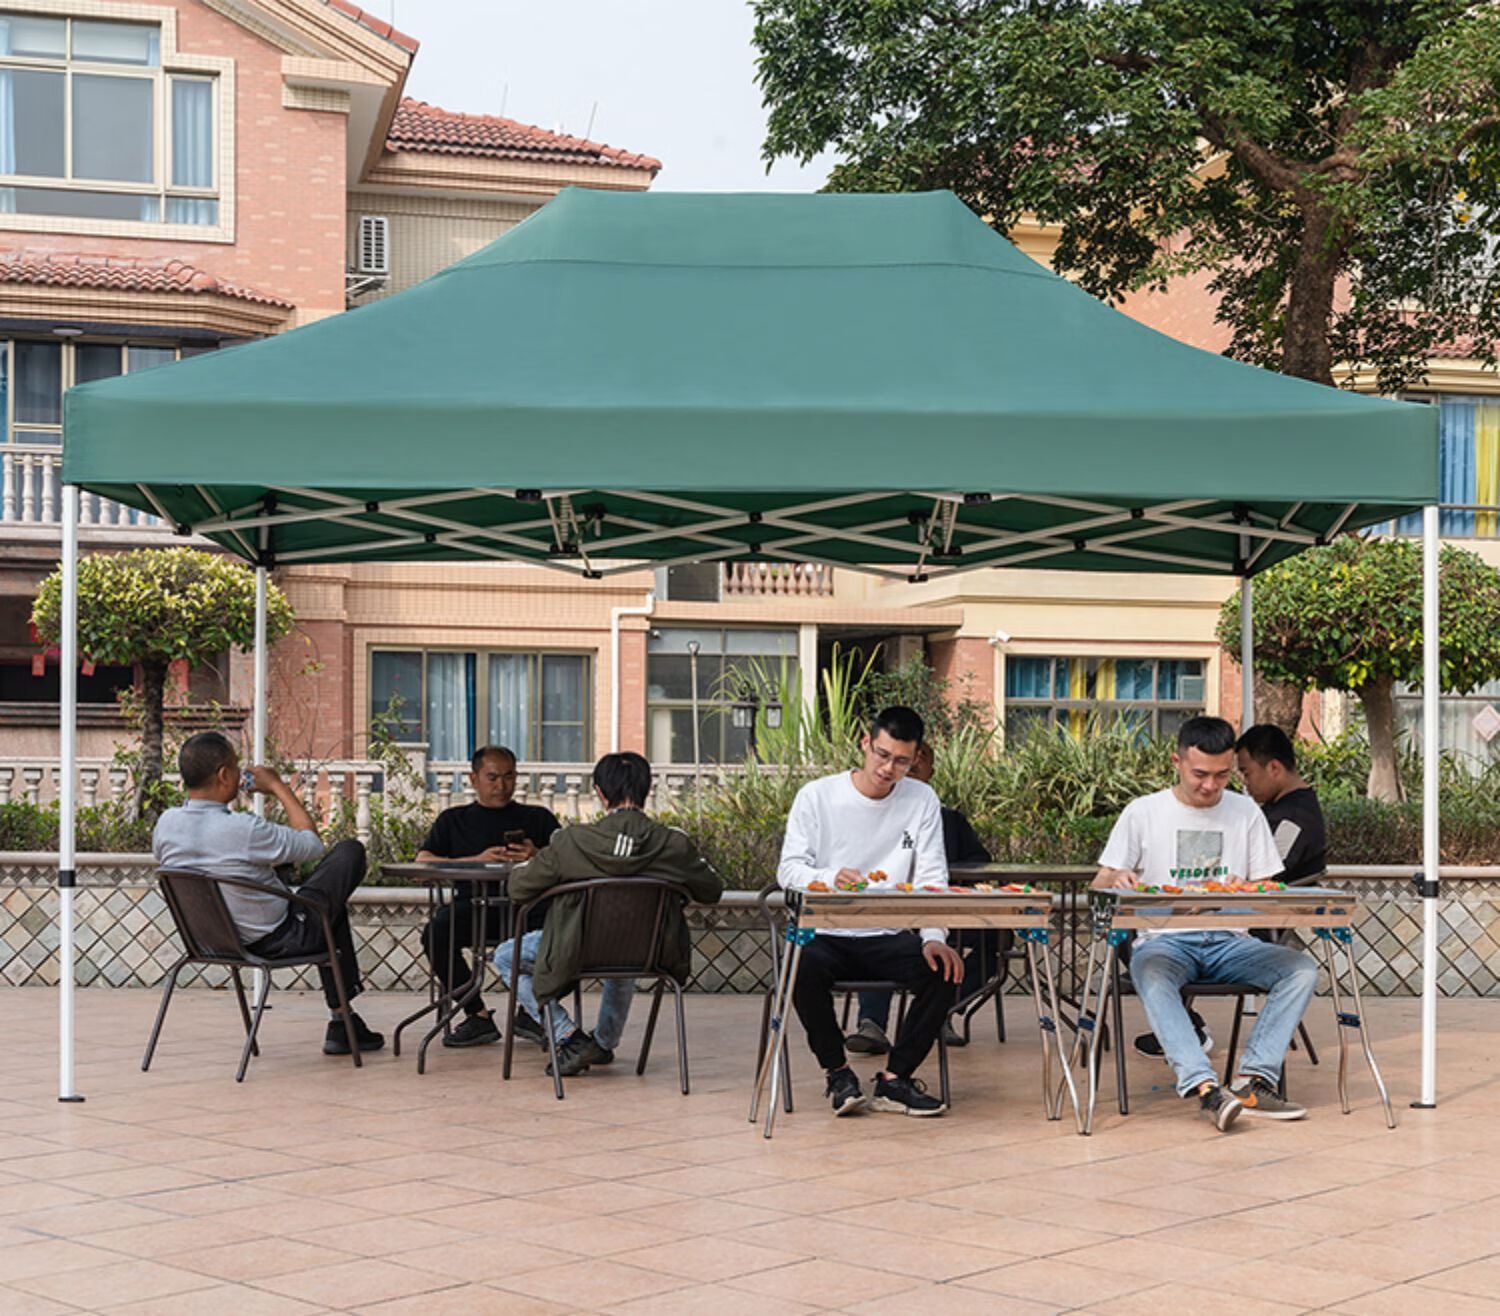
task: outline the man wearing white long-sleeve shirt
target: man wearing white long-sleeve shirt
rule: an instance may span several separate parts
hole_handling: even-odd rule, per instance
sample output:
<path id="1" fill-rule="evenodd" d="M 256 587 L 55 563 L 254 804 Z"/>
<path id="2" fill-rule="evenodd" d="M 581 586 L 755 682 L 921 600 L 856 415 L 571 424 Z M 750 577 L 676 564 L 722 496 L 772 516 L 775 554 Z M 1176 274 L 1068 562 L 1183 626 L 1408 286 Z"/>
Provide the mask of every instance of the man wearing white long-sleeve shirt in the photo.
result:
<path id="1" fill-rule="evenodd" d="M 815 1056 L 826 1071 L 827 1089 L 835 1115 L 850 1114 L 865 1107 L 913 1115 L 938 1115 L 946 1108 L 913 1076 L 936 1041 L 962 970 L 961 958 L 947 943 L 945 930 L 822 930 L 803 948 L 793 1002 Z M 895 889 L 898 885 L 946 886 L 948 878 L 939 801 L 929 786 L 907 776 L 924 733 L 922 719 L 912 709 L 897 706 L 879 712 L 861 743 L 864 759 L 861 768 L 812 781 L 799 790 L 788 819 L 778 871 L 778 883 L 787 890 Z M 833 982 L 891 980 L 907 987 L 913 998 L 885 1069 L 876 1076 L 873 1099 L 867 1099 L 848 1064 L 832 998 Z"/>

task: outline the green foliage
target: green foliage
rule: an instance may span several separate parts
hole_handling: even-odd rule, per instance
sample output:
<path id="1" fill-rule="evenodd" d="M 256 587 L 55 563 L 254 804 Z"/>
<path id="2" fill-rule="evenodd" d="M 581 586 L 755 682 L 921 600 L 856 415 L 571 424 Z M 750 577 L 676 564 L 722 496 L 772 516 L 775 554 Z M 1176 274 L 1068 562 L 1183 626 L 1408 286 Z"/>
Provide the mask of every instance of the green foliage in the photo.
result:
<path id="1" fill-rule="evenodd" d="M 949 188 L 1004 233 L 1027 214 L 1060 229 L 1055 266 L 1108 299 L 1194 271 L 1209 271 L 1238 358 L 1330 384 L 1334 361 L 1374 365 L 1383 392 L 1414 383 L 1433 343 L 1472 333 L 1476 356 L 1493 354 L 1497 325 L 1496 268 L 1487 247 L 1499 227 L 1494 106 L 1500 86 L 1500 23 L 1493 6 L 1438 0 L 754 0 L 760 83 L 769 112 L 765 158 L 839 155 L 830 190 L 901 191 Z"/>
<path id="2" fill-rule="evenodd" d="M 247 647 L 254 642 L 254 571 L 224 556 L 180 547 L 85 556 L 78 563 L 78 639 L 81 656 L 102 663 L 125 665 L 146 660 L 204 662 L 233 647 Z M 61 569 L 41 583 L 31 618 L 45 644 L 59 642 L 61 621 Z M 294 617 L 285 596 L 272 585 L 267 591 L 267 633 L 272 642 L 289 631 Z"/>
<path id="3" fill-rule="evenodd" d="M 108 802 L 98 806 L 78 808 L 76 815 L 77 850 L 81 853 L 145 853 L 151 850 L 151 820 L 133 817 L 123 802 Z M 14 801 L 0 805 L 0 851 L 57 851 L 59 843 L 59 808 L 55 801 L 43 807 Z"/>
<path id="4" fill-rule="evenodd" d="M 1279 563 L 1255 578 L 1253 597 L 1256 666 L 1259 675 L 1305 688 L 1356 691 L 1381 676 L 1419 686 L 1422 678 L 1422 583 L 1420 546 L 1412 541 L 1346 536 L 1327 546 L 1311 549 Z M 1440 557 L 1441 680 L 1444 692 L 1465 693 L 1500 675 L 1500 572 L 1469 551 L 1446 545 Z M 1223 604 L 1217 630 L 1220 643 L 1237 653 L 1240 641 L 1239 591 Z"/>

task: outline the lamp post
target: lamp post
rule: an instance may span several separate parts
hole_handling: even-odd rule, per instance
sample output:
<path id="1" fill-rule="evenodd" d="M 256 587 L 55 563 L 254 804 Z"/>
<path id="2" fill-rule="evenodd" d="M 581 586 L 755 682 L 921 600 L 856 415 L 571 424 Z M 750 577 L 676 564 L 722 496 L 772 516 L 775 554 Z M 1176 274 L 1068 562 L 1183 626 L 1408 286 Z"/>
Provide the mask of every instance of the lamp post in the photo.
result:
<path id="1" fill-rule="evenodd" d="M 783 705 L 774 697 L 762 702 L 759 690 L 751 688 L 731 703 L 731 725 L 742 730 L 748 730 L 750 757 L 758 759 L 756 736 L 759 712 L 764 711 L 767 729 L 778 729 L 782 723 Z"/>
<path id="2" fill-rule="evenodd" d="M 690 685 L 695 797 L 695 808 L 701 809 L 701 737 L 698 695 L 698 657 L 700 649 L 700 642 L 696 640 L 689 640 L 686 645 L 690 661 Z"/>

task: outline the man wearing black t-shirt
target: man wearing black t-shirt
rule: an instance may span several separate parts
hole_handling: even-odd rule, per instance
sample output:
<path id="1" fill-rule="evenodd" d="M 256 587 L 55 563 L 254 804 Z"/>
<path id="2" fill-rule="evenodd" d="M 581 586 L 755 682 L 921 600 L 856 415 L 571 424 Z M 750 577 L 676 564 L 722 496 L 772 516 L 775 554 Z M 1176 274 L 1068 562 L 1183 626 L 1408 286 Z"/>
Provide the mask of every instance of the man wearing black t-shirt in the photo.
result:
<path id="1" fill-rule="evenodd" d="M 1260 805 L 1269 825 L 1283 865 L 1283 877 L 1289 884 L 1321 874 L 1326 867 L 1326 836 L 1323 816 L 1315 793 L 1298 772 L 1293 744 L 1281 728 L 1266 723 L 1250 727 L 1236 742 L 1237 767 L 1249 794 Z"/>
<path id="2" fill-rule="evenodd" d="M 435 821 L 415 856 L 419 862 L 445 859 L 476 862 L 520 864 L 533 857 L 559 827 L 558 819 L 547 809 L 514 802 L 518 765 L 511 749 L 489 745 L 478 750 L 473 757 L 471 779 L 476 798 L 473 803 L 444 810 Z M 470 926 L 472 883 L 456 883 L 453 904 L 441 906 L 423 931 L 423 942 L 433 973 L 446 993 L 469 978 L 472 969 L 462 947 Z M 477 995 L 465 1007 L 469 1017 L 444 1037 L 444 1046 L 466 1047 L 499 1041 L 501 1035 L 490 1012 Z M 517 1034 L 536 1041 L 544 1040 L 539 1025 L 522 1013 L 517 1016 Z M 500 909 L 493 905 L 486 911 L 486 936 L 493 941 L 501 935 Z M 533 911 L 538 928 L 546 910 Z M 454 945 L 455 929 L 460 945 Z"/>

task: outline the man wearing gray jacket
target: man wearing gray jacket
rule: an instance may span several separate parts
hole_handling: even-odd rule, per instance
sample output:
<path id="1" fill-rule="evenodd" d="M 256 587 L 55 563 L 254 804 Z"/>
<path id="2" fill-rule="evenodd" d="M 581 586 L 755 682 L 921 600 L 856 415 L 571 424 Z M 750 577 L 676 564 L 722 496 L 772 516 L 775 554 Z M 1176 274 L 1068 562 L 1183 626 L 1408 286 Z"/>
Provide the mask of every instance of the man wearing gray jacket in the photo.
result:
<path id="1" fill-rule="evenodd" d="M 606 813 L 595 822 L 571 825 L 554 833 L 548 846 L 510 872 L 508 895 L 518 906 L 566 883 L 590 879 L 644 876 L 664 878 L 682 884 L 698 904 L 718 901 L 724 882 L 684 833 L 648 817 L 642 807 L 651 790 L 651 765 L 638 753 L 606 754 L 593 768 L 593 784 Z M 625 1027 L 635 988 L 630 980 L 604 980 L 596 1030 L 591 1034 L 575 1023 L 557 1001 L 576 981 L 581 932 L 582 897 L 565 895 L 551 904 L 542 929 L 522 936 L 520 970 L 516 983 L 518 1005 L 540 1020 L 540 999 L 550 999 L 561 1074 L 567 1078 L 610 1063 Z M 664 967 L 680 982 L 686 982 L 691 970 L 691 937 L 679 906 L 670 903 L 662 948 Z M 505 941 L 496 949 L 493 963 L 509 984 L 515 941 Z"/>

